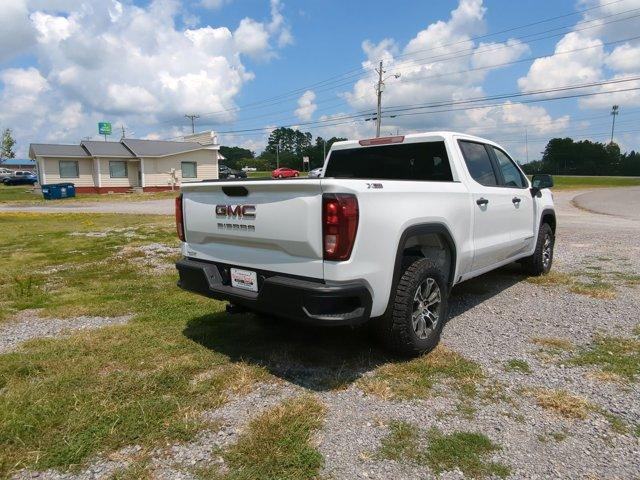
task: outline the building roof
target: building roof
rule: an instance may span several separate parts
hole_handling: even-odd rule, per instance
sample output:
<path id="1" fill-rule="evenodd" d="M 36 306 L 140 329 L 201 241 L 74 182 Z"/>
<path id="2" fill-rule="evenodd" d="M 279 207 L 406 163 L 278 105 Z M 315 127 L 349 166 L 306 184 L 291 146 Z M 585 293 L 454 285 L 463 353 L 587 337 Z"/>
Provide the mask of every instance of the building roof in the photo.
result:
<path id="1" fill-rule="evenodd" d="M 2 159 L 2 161 L 0 161 L 0 165 L 3 166 L 20 166 L 35 165 L 34 161 L 30 159 Z"/>
<path id="2" fill-rule="evenodd" d="M 100 141 L 82 141 L 81 144 L 93 157 L 107 157 L 130 158 L 135 158 L 131 151 L 120 142 Z"/>
<path id="3" fill-rule="evenodd" d="M 151 140 L 129 139 L 123 139 L 122 142 L 138 157 L 151 157 L 164 156 L 187 152 L 205 148 L 201 144 L 194 142 L 182 142 Z"/>
<path id="4" fill-rule="evenodd" d="M 30 144 L 29 155 L 32 159 L 38 156 L 63 157 L 90 157 L 90 154 L 80 145 L 42 144 Z"/>

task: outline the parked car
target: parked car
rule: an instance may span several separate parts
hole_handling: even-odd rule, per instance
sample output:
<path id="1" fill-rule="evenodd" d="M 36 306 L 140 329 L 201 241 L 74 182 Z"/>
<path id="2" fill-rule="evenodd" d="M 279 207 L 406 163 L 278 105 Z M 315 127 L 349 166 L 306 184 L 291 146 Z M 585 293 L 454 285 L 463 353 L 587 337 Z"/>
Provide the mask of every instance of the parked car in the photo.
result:
<path id="1" fill-rule="evenodd" d="M 451 132 L 430 132 L 418 134 L 333 143 L 325 163 L 324 178 L 287 182 L 246 182 L 241 196 L 230 198 L 224 184 L 214 182 L 184 186 L 176 202 L 176 221 L 186 257 L 177 263 L 180 288 L 230 302 L 229 313 L 252 311 L 320 325 L 356 325 L 369 322 L 387 347 L 406 356 L 418 355 L 436 347 L 446 321 L 449 296 L 452 286 L 517 260 L 529 275 L 547 274 L 552 267 L 556 222 L 552 193 L 553 179 L 548 175 L 533 175 L 531 183 L 503 147 L 487 139 Z"/>
<path id="2" fill-rule="evenodd" d="M 319 178 L 322 176 L 322 172 L 323 168 L 321 167 L 309 171 L 308 177 L 311 178 Z"/>
<path id="3" fill-rule="evenodd" d="M 34 185 L 38 181 L 36 176 L 33 172 L 25 171 L 15 171 L 12 175 L 3 179 L 2 182 L 6 185 L 16 185 L 27 184 Z"/>
<path id="4" fill-rule="evenodd" d="M 253 167 L 246 166 L 242 168 L 242 171 L 247 172 L 253 172 L 257 171 L 257 168 Z"/>
<path id="5" fill-rule="evenodd" d="M 0 181 L 13 175 L 14 172 L 11 170 L 4 168 L 0 168 Z"/>
<path id="6" fill-rule="evenodd" d="M 273 178 L 285 178 L 298 177 L 300 173 L 300 172 L 294 169 L 289 168 L 285 167 L 282 167 L 277 169 L 273 170 L 272 175 Z"/>
<path id="7" fill-rule="evenodd" d="M 225 165 L 219 165 L 219 178 L 224 179 L 247 178 L 246 172 L 239 170 L 232 169 Z"/>

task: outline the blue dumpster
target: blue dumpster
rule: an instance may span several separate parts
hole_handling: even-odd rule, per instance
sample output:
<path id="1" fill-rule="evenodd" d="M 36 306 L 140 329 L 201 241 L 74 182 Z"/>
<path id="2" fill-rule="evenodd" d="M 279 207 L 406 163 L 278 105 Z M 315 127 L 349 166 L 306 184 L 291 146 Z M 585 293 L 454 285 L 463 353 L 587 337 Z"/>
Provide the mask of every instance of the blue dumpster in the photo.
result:
<path id="1" fill-rule="evenodd" d="M 42 193 L 45 200 L 49 200 L 67 198 L 75 197 L 75 185 L 72 183 L 60 183 L 56 184 L 49 184 L 41 186 Z"/>

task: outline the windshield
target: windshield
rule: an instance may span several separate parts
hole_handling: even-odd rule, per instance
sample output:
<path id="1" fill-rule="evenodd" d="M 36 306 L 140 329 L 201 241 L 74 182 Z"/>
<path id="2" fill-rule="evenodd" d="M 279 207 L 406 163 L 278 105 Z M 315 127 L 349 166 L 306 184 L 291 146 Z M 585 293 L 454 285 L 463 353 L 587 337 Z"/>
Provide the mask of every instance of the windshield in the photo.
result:
<path id="1" fill-rule="evenodd" d="M 332 151 L 330 155 L 324 177 L 343 178 L 368 179 L 439 181 L 452 181 L 452 176 L 444 141 L 426 142 L 365 147 Z"/>

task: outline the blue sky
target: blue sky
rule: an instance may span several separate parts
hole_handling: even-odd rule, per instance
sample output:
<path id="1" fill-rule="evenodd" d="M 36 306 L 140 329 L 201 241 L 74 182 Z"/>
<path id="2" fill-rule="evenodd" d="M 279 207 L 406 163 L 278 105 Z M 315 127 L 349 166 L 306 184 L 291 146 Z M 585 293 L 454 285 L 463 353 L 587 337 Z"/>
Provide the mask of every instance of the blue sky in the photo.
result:
<path id="1" fill-rule="evenodd" d="M 640 0 L 521 1 L 481 0 L 383 2 L 379 1 L 203 0 L 184 2 L 173 0 L 135 1 L 99 0 L 4 0 L 0 6 L 0 126 L 12 128 L 18 141 L 18 155 L 24 156 L 30 142 L 74 143 L 85 137 L 97 137 L 97 121 L 108 120 L 117 128 L 124 124 L 128 135 L 145 138 L 176 138 L 189 129 L 184 113 L 201 114 L 196 127 L 231 133 L 219 135 L 224 144 L 245 146 L 260 152 L 271 127 L 314 123 L 300 128 L 322 136 L 367 137 L 373 135 L 373 124 L 353 115 L 375 110 L 374 65 L 384 58 L 388 76 L 398 72 L 402 76 L 388 80 L 383 97 L 386 109 L 478 99 L 488 96 L 606 82 L 600 86 L 567 91 L 562 94 L 591 93 L 640 87 L 640 79 L 611 84 L 607 82 L 640 77 L 640 13 Z M 559 93 L 489 101 L 484 108 L 462 106 L 403 111 L 392 119 L 383 113 L 383 133 L 444 129 L 466 131 L 500 141 L 521 160 L 537 158 L 549 138 L 562 135 L 608 142 L 611 104 L 621 104 L 616 139 L 624 149 L 639 149 L 640 94 L 634 90 L 572 99 L 530 103 Z"/>

